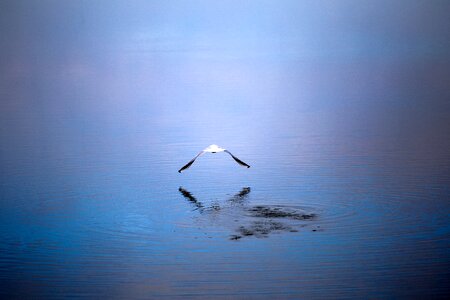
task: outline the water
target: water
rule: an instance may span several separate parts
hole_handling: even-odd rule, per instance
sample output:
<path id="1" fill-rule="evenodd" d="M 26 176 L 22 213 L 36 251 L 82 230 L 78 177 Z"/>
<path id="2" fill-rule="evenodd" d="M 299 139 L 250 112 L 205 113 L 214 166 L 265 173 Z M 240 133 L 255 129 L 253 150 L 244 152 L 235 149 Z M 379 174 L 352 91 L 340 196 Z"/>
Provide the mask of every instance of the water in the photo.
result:
<path id="1" fill-rule="evenodd" d="M 424 40 L 410 40 L 413 51 L 395 47 L 396 31 L 385 38 L 392 40 L 381 53 L 352 52 L 335 40 L 328 40 L 344 52 L 311 54 L 321 45 L 306 44 L 302 51 L 291 37 L 268 31 L 269 37 L 255 34 L 268 29 L 267 24 L 312 33 L 294 26 L 276 14 L 287 9 L 287 2 L 272 11 L 266 2 L 272 18 L 226 21 L 217 14 L 186 29 L 170 27 L 180 21 L 184 11 L 150 3 L 115 4 L 102 13 L 89 10 L 84 3 L 60 4 L 57 8 L 64 18 L 52 13 L 52 5 L 6 5 L 12 17 L 5 17 L 1 29 L 10 40 L 2 51 L 0 122 L 0 296 L 11 298 L 63 298 L 67 297 L 110 298 L 416 298 L 449 296 L 450 263 L 450 214 L 449 61 L 445 55 L 420 51 L 441 39 L 427 31 Z M 222 146 L 250 165 L 250 169 L 240 167 L 225 153 L 205 154 L 181 175 L 176 171 L 210 143 Z M 337 16 L 331 33 L 324 24 L 317 30 L 329 37 L 346 28 Z M 252 20 L 259 21 L 250 40 L 238 25 L 250 26 Z M 147 20 L 145 10 L 158 8 L 159 20 Z M 350 19 L 363 29 L 377 30 L 385 26 L 377 22 L 371 27 Z M 320 20 L 321 13 L 305 2 L 301 4 Z M 397 24 L 402 30 L 417 21 L 406 19 Z M 436 24 L 448 19 L 434 10 Z M 231 25 L 230 31 L 218 31 L 219 38 L 208 30 L 222 29 Z M 69 32 L 61 32 L 50 24 L 62 24 Z M 154 29 L 160 23 L 169 26 L 163 31 Z M 355 10 L 367 12 L 360 5 Z M 345 14 L 336 7 L 334 13 Z"/>

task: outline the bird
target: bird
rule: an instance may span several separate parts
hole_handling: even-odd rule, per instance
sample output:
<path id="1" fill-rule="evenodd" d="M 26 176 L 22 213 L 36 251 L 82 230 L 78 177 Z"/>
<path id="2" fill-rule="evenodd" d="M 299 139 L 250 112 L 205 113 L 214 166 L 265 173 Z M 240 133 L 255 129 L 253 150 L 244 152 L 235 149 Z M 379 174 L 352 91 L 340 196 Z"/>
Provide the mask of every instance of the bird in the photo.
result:
<path id="1" fill-rule="evenodd" d="M 197 158 L 205 153 L 212 153 L 225 152 L 229 154 L 238 164 L 245 167 L 250 168 L 250 166 L 233 155 L 232 153 L 225 149 L 220 147 L 220 146 L 213 144 L 203 150 L 194 157 L 194 158 L 181 168 L 177 171 L 180 173 L 185 170 L 189 168 L 194 162 Z"/>

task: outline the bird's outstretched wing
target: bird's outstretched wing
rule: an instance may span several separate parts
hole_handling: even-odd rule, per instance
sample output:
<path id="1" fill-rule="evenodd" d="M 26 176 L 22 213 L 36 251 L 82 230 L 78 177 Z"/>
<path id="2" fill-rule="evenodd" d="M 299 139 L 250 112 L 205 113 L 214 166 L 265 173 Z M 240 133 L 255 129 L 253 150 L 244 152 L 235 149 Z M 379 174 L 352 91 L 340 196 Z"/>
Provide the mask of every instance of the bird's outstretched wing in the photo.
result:
<path id="1" fill-rule="evenodd" d="M 223 151 L 231 155 L 232 158 L 240 165 L 245 167 L 250 168 L 250 166 L 236 157 L 230 152 L 227 150 L 225 150 Z"/>
<path id="2" fill-rule="evenodd" d="M 201 155 L 205 153 L 205 151 L 201 151 L 201 152 L 194 157 L 194 158 L 181 168 L 177 171 L 180 173 L 191 166 L 197 158 Z"/>

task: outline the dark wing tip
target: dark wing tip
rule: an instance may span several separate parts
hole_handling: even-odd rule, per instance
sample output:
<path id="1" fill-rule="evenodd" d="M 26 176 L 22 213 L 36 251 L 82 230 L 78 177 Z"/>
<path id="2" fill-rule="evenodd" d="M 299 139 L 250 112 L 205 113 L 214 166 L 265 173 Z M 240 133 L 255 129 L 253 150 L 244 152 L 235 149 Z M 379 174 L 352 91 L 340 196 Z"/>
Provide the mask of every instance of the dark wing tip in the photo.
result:
<path id="1" fill-rule="evenodd" d="M 244 166 L 248 168 L 250 168 L 250 166 L 244 162 L 239 159 L 240 158 L 235 157 L 232 153 L 227 150 L 224 151 L 232 156 L 231 157 L 239 164 L 239 165 Z"/>
<path id="2" fill-rule="evenodd" d="M 180 173 L 191 166 L 194 162 L 196 158 L 196 157 L 193 159 L 180 169 L 177 171 Z"/>
<path id="3" fill-rule="evenodd" d="M 204 151 L 202 151 L 198 154 L 190 161 L 184 166 L 180 169 L 177 171 L 180 173 L 191 166 L 197 158 L 198 157 L 204 153 Z"/>

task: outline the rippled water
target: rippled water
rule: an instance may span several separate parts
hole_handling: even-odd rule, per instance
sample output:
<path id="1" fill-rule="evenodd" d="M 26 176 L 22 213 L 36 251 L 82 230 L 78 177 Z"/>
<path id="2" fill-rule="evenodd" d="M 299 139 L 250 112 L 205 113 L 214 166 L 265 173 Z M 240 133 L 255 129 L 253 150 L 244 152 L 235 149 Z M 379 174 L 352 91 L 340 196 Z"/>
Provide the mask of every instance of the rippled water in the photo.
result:
<path id="1" fill-rule="evenodd" d="M 449 183 L 448 160 L 437 164 L 425 158 L 412 157 L 408 151 L 371 153 L 358 147 L 365 140 L 348 138 L 338 142 L 329 136 L 295 136 L 265 139 L 263 143 L 232 143 L 230 150 L 251 165 L 250 169 L 241 168 L 225 153 L 200 157 L 191 168 L 181 174 L 176 171 L 207 141 L 149 142 L 147 138 L 157 136 L 142 131 L 131 140 L 126 137 L 105 141 L 95 139 L 81 141 L 84 145 L 60 152 L 36 142 L 3 161 L 8 166 L 2 173 L 0 268 L 3 294 L 20 297 L 28 296 L 57 297 L 70 296 L 157 297 L 218 296 L 229 297 L 382 297 L 426 295 L 443 295 L 447 292 L 449 231 Z M 171 139 L 170 133 L 160 128 L 159 137 Z"/>
<path id="2" fill-rule="evenodd" d="M 305 1 L 298 2 L 302 9 L 288 8 L 287 1 L 281 6 L 262 5 L 270 11 L 236 10 L 240 17 L 229 21 L 219 13 L 195 11 L 189 6 L 180 11 L 167 5 L 135 2 L 125 7 L 118 2 L 103 10 L 90 9 L 83 1 L 64 4 L 2 5 L 2 48 L 0 96 L 0 296 L 8 298 L 228 298 L 420 298 L 448 296 L 450 272 L 450 216 L 449 61 L 443 56 L 429 54 L 435 42 L 431 27 L 420 27 L 425 37 L 405 34 L 418 10 L 408 4 L 407 12 L 388 6 L 392 16 L 371 6 L 372 14 L 359 4 L 348 14 L 339 9 L 343 2 L 324 11 Z M 210 143 L 222 146 L 250 165 L 249 169 L 240 167 L 225 153 L 205 154 L 181 175 L 176 171 Z M 414 41 L 399 46 L 394 28 Z M 375 42 L 367 47 L 364 31 L 355 33 L 349 29 L 368 30 Z M 192 14 L 210 15 L 206 22 L 187 18 Z M 359 15 L 381 17 L 369 24 Z M 445 23 L 436 9 L 433 24 Z M 378 20 L 391 24 L 386 32 Z"/>

